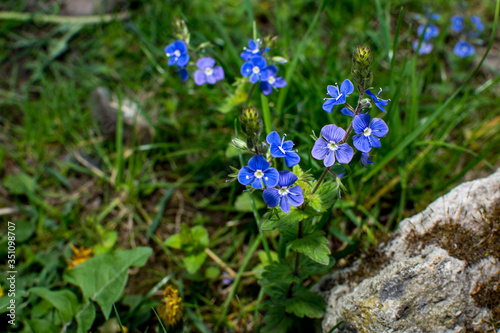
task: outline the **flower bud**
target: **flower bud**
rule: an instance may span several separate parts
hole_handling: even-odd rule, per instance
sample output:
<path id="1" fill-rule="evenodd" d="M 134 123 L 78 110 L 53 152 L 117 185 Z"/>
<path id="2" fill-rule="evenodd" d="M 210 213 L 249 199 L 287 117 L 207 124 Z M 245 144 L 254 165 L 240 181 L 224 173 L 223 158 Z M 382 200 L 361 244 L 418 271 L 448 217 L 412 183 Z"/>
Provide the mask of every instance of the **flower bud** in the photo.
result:
<path id="1" fill-rule="evenodd" d="M 352 68 L 351 72 L 354 80 L 357 84 L 359 90 L 363 90 L 370 86 L 373 79 L 373 76 L 370 67 L 373 62 L 373 57 L 370 50 L 369 46 L 358 46 L 354 52 L 352 60 Z"/>
<path id="2" fill-rule="evenodd" d="M 243 141 L 239 139 L 235 138 L 233 138 L 232 141 L 233 146 L 238 149 L 247 150 L 247 144 Z"/>
<path id="3" fill-rule="evenodd" d="M 249 149 L 253 149 L 255 145 L 259 140 L 259 137 L 263 127 L 262 121 L 259 116 L 259 114 L 256 108 L 252 106 L 248 108 L 243 108 L 242 113 L 240 117 L 241 128 L 243 133 L 247 136 L 247 145 Z"/>
<path id="4" fill-rule="evenodd" d="M 360 105 L 362 109 L 370 108 L 372 107 L 371 102 L 372 101 L 368 98 L 365 98 L 360 101 Z"/>

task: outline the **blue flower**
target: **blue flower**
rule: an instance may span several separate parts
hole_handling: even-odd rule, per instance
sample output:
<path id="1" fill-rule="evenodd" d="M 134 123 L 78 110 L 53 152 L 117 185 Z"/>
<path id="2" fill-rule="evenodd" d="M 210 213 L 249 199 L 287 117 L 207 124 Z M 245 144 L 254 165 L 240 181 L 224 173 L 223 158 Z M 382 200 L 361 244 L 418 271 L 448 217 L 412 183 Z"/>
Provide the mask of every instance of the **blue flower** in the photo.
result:
<path id="1" fill-rule="evenodd" d="M 327 87 L 327 94 L 333 98 L 325 98 L 326 102 L 323 105 L 323 110 L 330 113 L 332 112 L 334 106 L 344 104 L 346 101 L 346 97 L 354 91 L 354 86 L 350 80 L 346 79 L 343 82 L 340 88 L 340 92 L 337 83 L 335 86 L 331 85 Z"/>
<path id="2" fill-rule="evenodd" d="M 340 112 L 344 115 L 351 117 L 354 117 L 355 113 L 354 115 L 354 112 L 347 108 L 342 108 Z"/>
<path id="3" fill-rule="evenodd" d="M 296 152 L 292 150 L 294 143 L 290 140 L 284 142 L 286 134 L 283 136 L 282 140 L 279 135 L 275 130 L 267 135 L 266 140 L 270 146 L 270 150 L 271 154 L 274 158 L 285 158 L 285 162 L 288 167 L 292 167 L 300 162 L 300 156 Z"/>
<path id="4" fill-rule="evenodd" d="M 375 104 L 381 111 L 385 113 L 386 111 L 384 107 L 385 106 L 390 102 L 390 99 L 385 100 L 378 97 L 378 96 L 382 91 L 381 87 L 377 95 L 376 96 L 369 90 L 364 91 L 371 97 Z"/>
<path id="5" fill-rule="evenodd" d="M 363 166 L 367 169 L 366 165 L 369 164 L 374 164 L 374 162 L 369 160 L 370 158 L 374 156 L 375 155 L 371 155 L 367 152 L 362 152 L 361 157 L 361 162 Z"/>
<path id="6" fill-rule="evenodd" d="M 256 41 L 252 40 L 249 40 L 248 44 L 248 48 L 244 47 L 244 52 L 241 53 L 240 56 L 243 60 L 248 61 L 255 56 L 259 56 L 263 54 L 265 52 L 269 50 L 267 47 L 265 50 L 260 50 L 261 44 L 262 44 L 260 40 L 258 38 Z"/>
<path id="7" fill-rule="evenodd" d="M 171 66 L 177 64 L 178 67 L 183 67 L 187 65 L 189 61 L 190 57 L 187 51 L 187 47 L 185 42 L 178 40 L 173 43 L 166 46 L 165 50 L 166 56 L 170 58 L 167 65 Z"/>
<path id="8" fill-rule="evenodd" d="M 270 165 L 262 155 L 256 155 L 249 160 L 248 165 L 239 170 L 238 176 L 238 180 L 241 184 L 246 186 L 251 184 L 251 186 L 257 189 L 262 189 L 263 186 L 268 187 L 273 187 L 277 184 L 279 176 L 278 171 L 275 169 L 270 167 Z"/>
<path id="9" fill-rule="evenodd" d="M 418 55 L 428 54 L 432 51 L 433 47 L 433 45 L 432 44 L 425 41 L 421 41 L 423 42 L 420 44 L 420 48 L 419 49 L 418 47 L 419 45 L 419 41 L 417 40 L 416 39 L 413 43 L 413 48 L 416 52 L 417 48 L 418 48 Z"/>
<path id="10" fill-rule="evenodd" d="M 263 94 L 267 96 L 267 95 L 271 94 L 273 86 L 275 88 L 281 88 L 286 87 L 287 83 L 282 77 L 278 77 L 274 76 L 278 73 L 278 69 L 275 65 L 271 65 L 266 68 L 266 69 L 268 73 L 268 77 L 267 81 L 260 82 L 260 88 Z"/>
<path id="11" fill-rule="evenodd" d="M 279 205 L 282 211 L 286 213 L 290 211 L 291 206 L 297 207 L 301 205 L 304 201 L 303 190 L 299 185 L 291 186 L 299 179 L 296 175 L 289 171 L 279 171 L 278 189 L 274 188 L 268 188 L 263 191 L 263 198 L 267 205 L 271 207 L 275 207 Z"/>
<path id="12" fill-rule="evenodd" d="M 456 55 L 461 58 L 463 58 L 474 55 L 475 51 L 474 47 L 463 40 L 460 40 L 455 46 L 453 51 L 455 55 Z"/>
<path id="13" fill-rule="evenodd" d="M 189 74 L 185 67 L 181 67 L 183 68 L 180 68 L 176 71 L 183 82 L 186 82 L 189 77 Z"/>
<path id="14" fill-rule="evenodd" d="M 417 30 L 418 35 L 421 36 L 423 32 L 424 34 L 424 41 L 428 41 L 430 39 L 439 35 L 439 29 L 433 24 L 427 24 L 427 28 L 426 25 L 420 25 Z M 425 28 L 425 33 L 424 31 Z"/>
<path id="15" fill-rule="evenodd" d="M 259 81 L 267 81 L 269 74 L 266 69 L 267 63 L 264 57 L 258 56 L 254 56 L 247 62 L 242 65 L 241 70 L 241 74 L 245 77 L 250 76 L 250 82 L 255 83 Z"/>
<path id="16" fill-rule="evenodd" d="M 362 152 L 369 152 L 373 147 L 380 148 L 381 146 L 379 138 L 385 136 L 388 132 L 388 127 L 383 120 L 378 118 L 374 118 L 372 122 L 371 116 L 366 114 L 360 114 L 355 117 L 353 121 L 353 128 L 356 134 L 353 138 L 353 143 L 356 149 Z"/>
<path id="17" fill-rule="evenodd" d="M 194 76 L 194 80 L 197 85 L 202 85 L 206 83 L 213 84 L 220 80 L 224 79 L 224 72 L 221 66 L 214 67 L 216 62 L 213 58 L 207 57 L 198 59 L 197 64 L 198 70 L 195 71 Z"/>
<path id="18" fill-rule="evenodd" d="M 452 20 L 452 23 L 451 28 L 454 32 L 459 33 L 463 30 L 464 23 L 464 19 L 462 17 L 458 16 L 453 16 L 451 20 Z"/>
<path id="19" fill-rule="evenodd" d="M 333 124 L 324 126 L 321 131 L 322 138 L 318 138 L 315 143 L 311 153 L 314 158 L 318 160 L 324 160 L 324 165 L 328 167 L 332 166 L 336 160 L 341 164 L 348 164 L 351 160 L 354 154 L 353 149 L 346 143 L 340 143 L 343 139 L 345 135 L 345 130 Z"/>
<path id="20" fill-rule="evenodd" d="M 481 20 L 478 16 L 471 16 L 470 19 L 473 23 L 475 26 L 476 30 L 481 31 L 485 30 L 484 29 L 484 26 Z"/>

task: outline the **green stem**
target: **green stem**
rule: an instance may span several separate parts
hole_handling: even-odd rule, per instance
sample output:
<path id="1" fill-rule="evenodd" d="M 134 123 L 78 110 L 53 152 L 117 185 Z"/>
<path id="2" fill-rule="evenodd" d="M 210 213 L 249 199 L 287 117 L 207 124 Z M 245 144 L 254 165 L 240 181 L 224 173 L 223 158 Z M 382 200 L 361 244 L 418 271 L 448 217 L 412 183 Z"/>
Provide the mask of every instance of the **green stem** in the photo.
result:
<path id="1" fill-rule="evenodd" d="M 299 252 L 296 252 L 294 268 L 293 274 L 297 276 L 298 276 L 299 272 L 300 254 Z M 303 236 L 303 221 L 300 221 L 299 224 L 297 239 L 301 239 Z M 293 294 L 293 290 L 295 283 L 296 282 L 292 282 L 290 285 L 287 295 L 287 298 L 291 298 Z"/>
<path id="2" fill-rule="evenodd" d="M 268 98 L 262 94 L 261 95 L 261 104 L 263 113 L 263 117 L 265 128 L 268 135 L 272 130 L 271 121 L 271 116 L 270 111 Z"/>
<path id="3" fill-rule="evenodd" d="M 254 83 L 251 88 L 247 96 L 247 98 L 245 102 L 245 107 L 247 107 L 249 102 L 254 89 L 256 85 L 256 83 Z"/>

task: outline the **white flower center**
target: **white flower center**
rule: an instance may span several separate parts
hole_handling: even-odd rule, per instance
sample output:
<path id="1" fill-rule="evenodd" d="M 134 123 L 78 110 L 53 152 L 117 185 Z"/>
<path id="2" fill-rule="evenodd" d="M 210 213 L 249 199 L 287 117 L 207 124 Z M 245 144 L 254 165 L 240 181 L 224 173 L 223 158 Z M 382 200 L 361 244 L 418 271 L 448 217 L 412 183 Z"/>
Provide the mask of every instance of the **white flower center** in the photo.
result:
<path id="1" fill-rule="evenodd" d="M 254 176 L 258 179 L 259 179 L 263 178 L 264 174 L 265 173 L 261 170 L 256 170 L 254 174 Z"/>
<path id="2" fill-rule="evenodd" d="M 211 68 L 206 68 L 205 70 L 205 74 L 208 76 L 212 75 L 213 73 L 213 69 Z"/>
<path id="3" fill-rule="evenodd" d="M 290 192 L 288 188 L 284 187 L 280 188 L 278 191 L 280 196 L 284 196 L 289 194 Z"/>
<path id="4" fill-rule="evenodd" d="M 465 52 L 469 51 L 468 50 L 468 47 L 465 45 L 462 46 L 462 51 Z"/>
<path id="5" fill-rule="evenodd" d="M 331 141 L 327 144 L 328 149 L 332 151 L 335 151 L 339 149 L 338 145 L 335 142 Z"/>
<path id="6" fill-rule="evenodd" d="M 180 57 L 181 56 L 181 52 L 179 50 L 175 50 L 174 53 L 174 54 L 176 57 Z"/>
<path id="7" fill-rule="evenodd" d="M 258 66 L 254 66 L 252 70 L 252 72 L 256 74 L 260 73 L 260 68 Z"/>
<path id="8" fill-rule="evenodd" d="M 284 154 L 286 153 L 284 149 L 283 150 L 282 146 L 278 146 L 279 150 Z"/>
<path id="9" fill-rule="evenodd" d="M 269 84 L 271 84 L 271 85 L 275 83 L 276 81 L 275 77 L 274 76 L 270 76 L 268 79 Z"/>
<path id="10" fill-rule="evenodd" d="M 363 135 L 366 137 L 370 136 L 372 133 L 372 129 L 370 128 L 366 128 L 364 131 Z"/>
<path id="11" fill-rule="evenodd" d="M 255 49 L 251 51 L 254 55 L 255 54 L 259 53 L 259 48 L 258 47 L 256 48 Z"/>

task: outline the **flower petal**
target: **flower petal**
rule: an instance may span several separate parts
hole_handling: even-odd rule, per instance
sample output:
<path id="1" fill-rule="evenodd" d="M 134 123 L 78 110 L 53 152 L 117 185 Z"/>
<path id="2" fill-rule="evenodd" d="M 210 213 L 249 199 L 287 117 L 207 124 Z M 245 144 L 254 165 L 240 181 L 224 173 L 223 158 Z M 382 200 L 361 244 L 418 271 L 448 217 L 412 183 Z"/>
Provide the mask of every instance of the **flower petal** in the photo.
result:
<path id="1" fill-rule="evenodd" d="M 248 45 L 249 49 L 252 50 L 256 50 L 254 49 L 258 48 L 258 44 L 253 40 L 249 40 Z"/>
<path id="2" fill-rule="evenodd" d="M 269 73 L 268 72 L 264 70 L 265 71 L 261 71 L 260 74 L 260 80 L 263 81 L 267 81 L 269 77 Z"/>
<path id="3" fill-rule="evenodd" d="M 178 73 L 178 74 L 181 78 L 183 82 L 186 82 L 189 77 L 189 73 L 188 72 L 185 68 L 181 68 Z"/>
<path id="4" fill-rule="evenodd" d="M 198 86 L 205 84 L 207 79 L 205 74 L 204 72 L 200 70 L 196 70 L 194 74 L 194 78 L 195 84 L 200 85 Z"/>
<path id="5" fill-rule="evenodd" d="M 278 68 L 276 66 L 272 65 L 268 66 L 267 65 L 266 71 L 267 71 L 269 76 L 276 76 L 274 75 L 278 72 Z"/>
<path id="6" fill-rule="evenodd" d="M 203 57 L 198 60 L 196 66 L 200 69 L 213 68 L 216 62 L 215 59 L 214 59 L 210 57 Z"/>
<path id="7" fill-rule="evenodd" d="M 276 80 L 274 84 L 274 87 L 278 88 L 282 88 L 286 86 L 287 84 L 287 83 L 284 78 L 280 77 L 275 77 L 275 81 Z"/>
<path id="8" fill-rule="evenodd" d="M 171 66 L 175 64 L 177 62 L 178 58 L 174 56 L 173 56 L 169 58 L 168 65 Z"/>
<path id="9" fill-rule="evenodd" d="M 263 191 L 263 198 L 266 204 L 270 207 L 275 207 L 279 204 L 280 198 L 279 192 L 277 189 L 273 188 L 268 188 Z"/>
<path id="10" fill-rule="evenodd" d="M 251 186 L 254 188 L 258 189 L 262 189 L 263 188 L 262 181 L 263 183 L 263 178 L 259 179 L 260 178 L 255 178 L 255 180 L 252 184 Z"/>
<path id="11" fill-rule="evenodd" d="M 378 118 L 374 118 L 371 123 L 370 127 L 372 130 L 372 134 L 378 137 L 382 137 L 386 135 L 388 133 L 388 129 L 389 130 L 387 125 L 382 119 Z"/>
<path id="12" fill-rule="evenodd" d="M 335 155 L 333 151 L 328 150 L 328 152 L 324 160 L 324 164 L 327 168 L 328 167 L 332 166 L 335 162 Z"/>
<path id="13" fill-rule="evenodd" d="M 371 146 L 374 148 L 379 148 L 381 147 L 381 143 L 379 139 L 375 136 L 374 135 L 370 135 L 369 137 L 370 143 L 371 141 Z"/>
<path id="14" fill-rule="evenodd" d="M 259 80 L 259 75 L 258 75 L 254 73 L 252 73 L 250 77 L 250 82 L 254 84 L 258 82 Z"/>
<path id="15" fill-rule="evenodd" d="M 346 108 L 342 108 L 340 112 L 344 115 L 352 117 L 354 117 L 354 111 L 353 113 L 350 109 Z"/>
<path id="16" fill-rule="evenodd" d="M 267 65 L 266 59 L 260 56 L 256 56 L 252 58 L 251 61 L 253 65 L 258 67 L 262 70 L 260 71 L 264 70 Z"/>
<path id="17" fill-rule="evenodd" d="M 338 97 L 340 93 L 339 94 L 338 86 L 329 85 L 328 87 L 327 85 L 327 94 L 334 98 L 336 98 Z"/>
<path id="18" fill-rule="evenodd" d="M 252 170 L 248 167 L 246 166 L 241 169 L 240 170 L 238 174 L 238 180 L 241 184 L 246 186 L 251 184 L 255 180 L 254 171 L 255 170 Z"/>
<path id="19" fill-rule="evenodd" d="M 288 151 L 289 151 L 293 148 L 294 144 L 293 141 L 289 140 L 288 140 L 284 142 L 282 146 L 283 150 Z"/>
<path id="20" fill-rule="evenodd" d="M 335 153 L 337 160 L 340 164 L 347 164 L 352 160 L 354 153 L 353 148 L 346 143 L 339 145 L 339 149 L 335 151 Z"/>
<path id="21" fill-rule="evenodd" d="M 321 131 L 321 135 L 329 142 L 332 141 L 336 143 L 340 142 L 344 137 L 346 132 L 345 131 L 345 130 L 341 128 L 336 126 L 335 124 L 330 124 L 332 125 L 327 125 L 323 127 Z"/>
<path id="22" fill-rule="evenodd" d="M 301 187 L 297 185 L 289 189 L 289 193 L 290 192 L 287 196 L 288 201 L 291 205 L 296 207 L 301 205 L 304 201 L 303 191 Z"/>
<path id="23" fill-rule="evenodd" d="M 300 162 L 300 157 L 296 152 L 292 152 L 288 151 L 285 155 L 285 162 L 288 167 L 292 167 Z"/>
<path id="24" fill-rule="evenodd" d="M 273 187 L 277 185 L 279 178 L 279 173 L 276 169 L 272 168 L 270 168 L 265 171 L 264 172 L 264 178 L 263 178 L 265 186 L 268 187 Z"/>
<path id="25" fill-rule="evenodd" d="M 165 47 L 165 53 L 167 56 L 171 56 L 175 51 L 176 49 L 174 43 L 170 44 Z"/>
<path id="26" fill-rule="evenodd" d="M 357 135 L 353 136 L 353 144 L 356 149 L 362 152 L 369 152 L 371 149 L 372 148 L 370 140 L 368 138 L 361 134 L 362 135 Z"/>
<path id="27" fill-rule="evenodd" d="M 248 77 L 252 72 L 253 65 L 250 63 L 248 62 L 243 64 L 240 71 L 243 77 Z"/>
<path id="28" fill-rule="evenodd" d="M 270 149 L 271 155 L 275 158 L 282 158 L 286 156 L 286 152 L 285 154 L 279 147 L 279 145 L 272 144 Z"/>
<path id="29" fill-rule="evenodd" d="M 256 171 L 256 170 L 260 170 L 264 171 L 268 169 L 269 169 L 270 165 L 264 157 L 265 156 L 260 155 L 256 155 L 249 160 L 248 165 L 250 168 Z"/>
<path id="30" fill-rule="evenodd" d="M 353 120 L 353 128 L 356 134 L 360 134 L 363 133 L 366 128 L 370 126 L 371 116 L 367 114 L 360 114 L 356 116 L 355 116 Z"/>
<path id="31" fill-rule="evenodd" d="M 185 54 L 180 56 L 177 62 L 177 64 L 179 67 L 183 67 L 187 65 L 190 59 L 190 58 L 189 54 Z"/>
<path id="32" fill-rule="evenodd" d="M 183 41 L 175 41 L 174 43 L 176 50 L 179 50 L 181 54 L 185 54 L 187 51 L 187 47 L 185 42 Z"/>
<path id="33" fill-rule="evenodd" d="M 223 80 L 225 76 L 223 69 L 221 66 L 217 66 L 214 68 L 213 75 L 217 81 Z"/>
<path id="34" fill-rule="evenodd" d="M 298 177 L 293 173 L 290 171 L 286 170 L 284 171 L 280 171 L 279 173 L 279 177 L 278 186 L 281 187 L 288 187 L 294 184 L 298 179 Z"/>
<path id="35" fill-rule="evenodd" d="M 271 94 L 272 92 L 272 86 L 267 82 L 260 82 L 260 88 L 263 94 L 266 95 L 266 96 Z"/>
<path id="36" fill-rule="evenodd" d="M 324 159 L 329 150 L 327 147 L 327 144 L 324 139 L 320 138 L 318 138 L 315 143 L 311 152 L 312 155 L 314 159 L 320 160 Z"/>
<path id="37" fill-rule="evenodd" d="M 274 131 L 270 133 L 269 133 L 266 138 L 267 143 L 271 145 L 273 144 L 279 146 L 281 145 L 281 138 L 279 134 L 275 131 Z"/>
<path id="38" fill-rule="evenodd" d="M 286 199 L 286 196 L 282 197 L 281 198 L 280 203 L 280 207 L 282 211 L 286 213 L 290 212 L 290 205 Z"/>
<path id="39" fill-rule="evenodd" d="M 333 109 L 333 108 L 336 104 L 335 105 L 336 100 L 334 99 L 325 99 L 325 101 L 322 108 L 323 108 L 323 110 L 329 113 L 331 113 Z"/>
<path id="40" fill-rule="evenodd" d="M 345 80 L 344 80 L 339 91 L 345 95 L 349 95 L 350 94 L 354 91 L 354 87 L 351 81 L 347 79 Z"/>
<path id="41" fill-rule="evenodd" d="M 216 83 L 216 79 L 214 75 L 207 75 L 207 83 L 211 84 L 215 84 Z"/>

